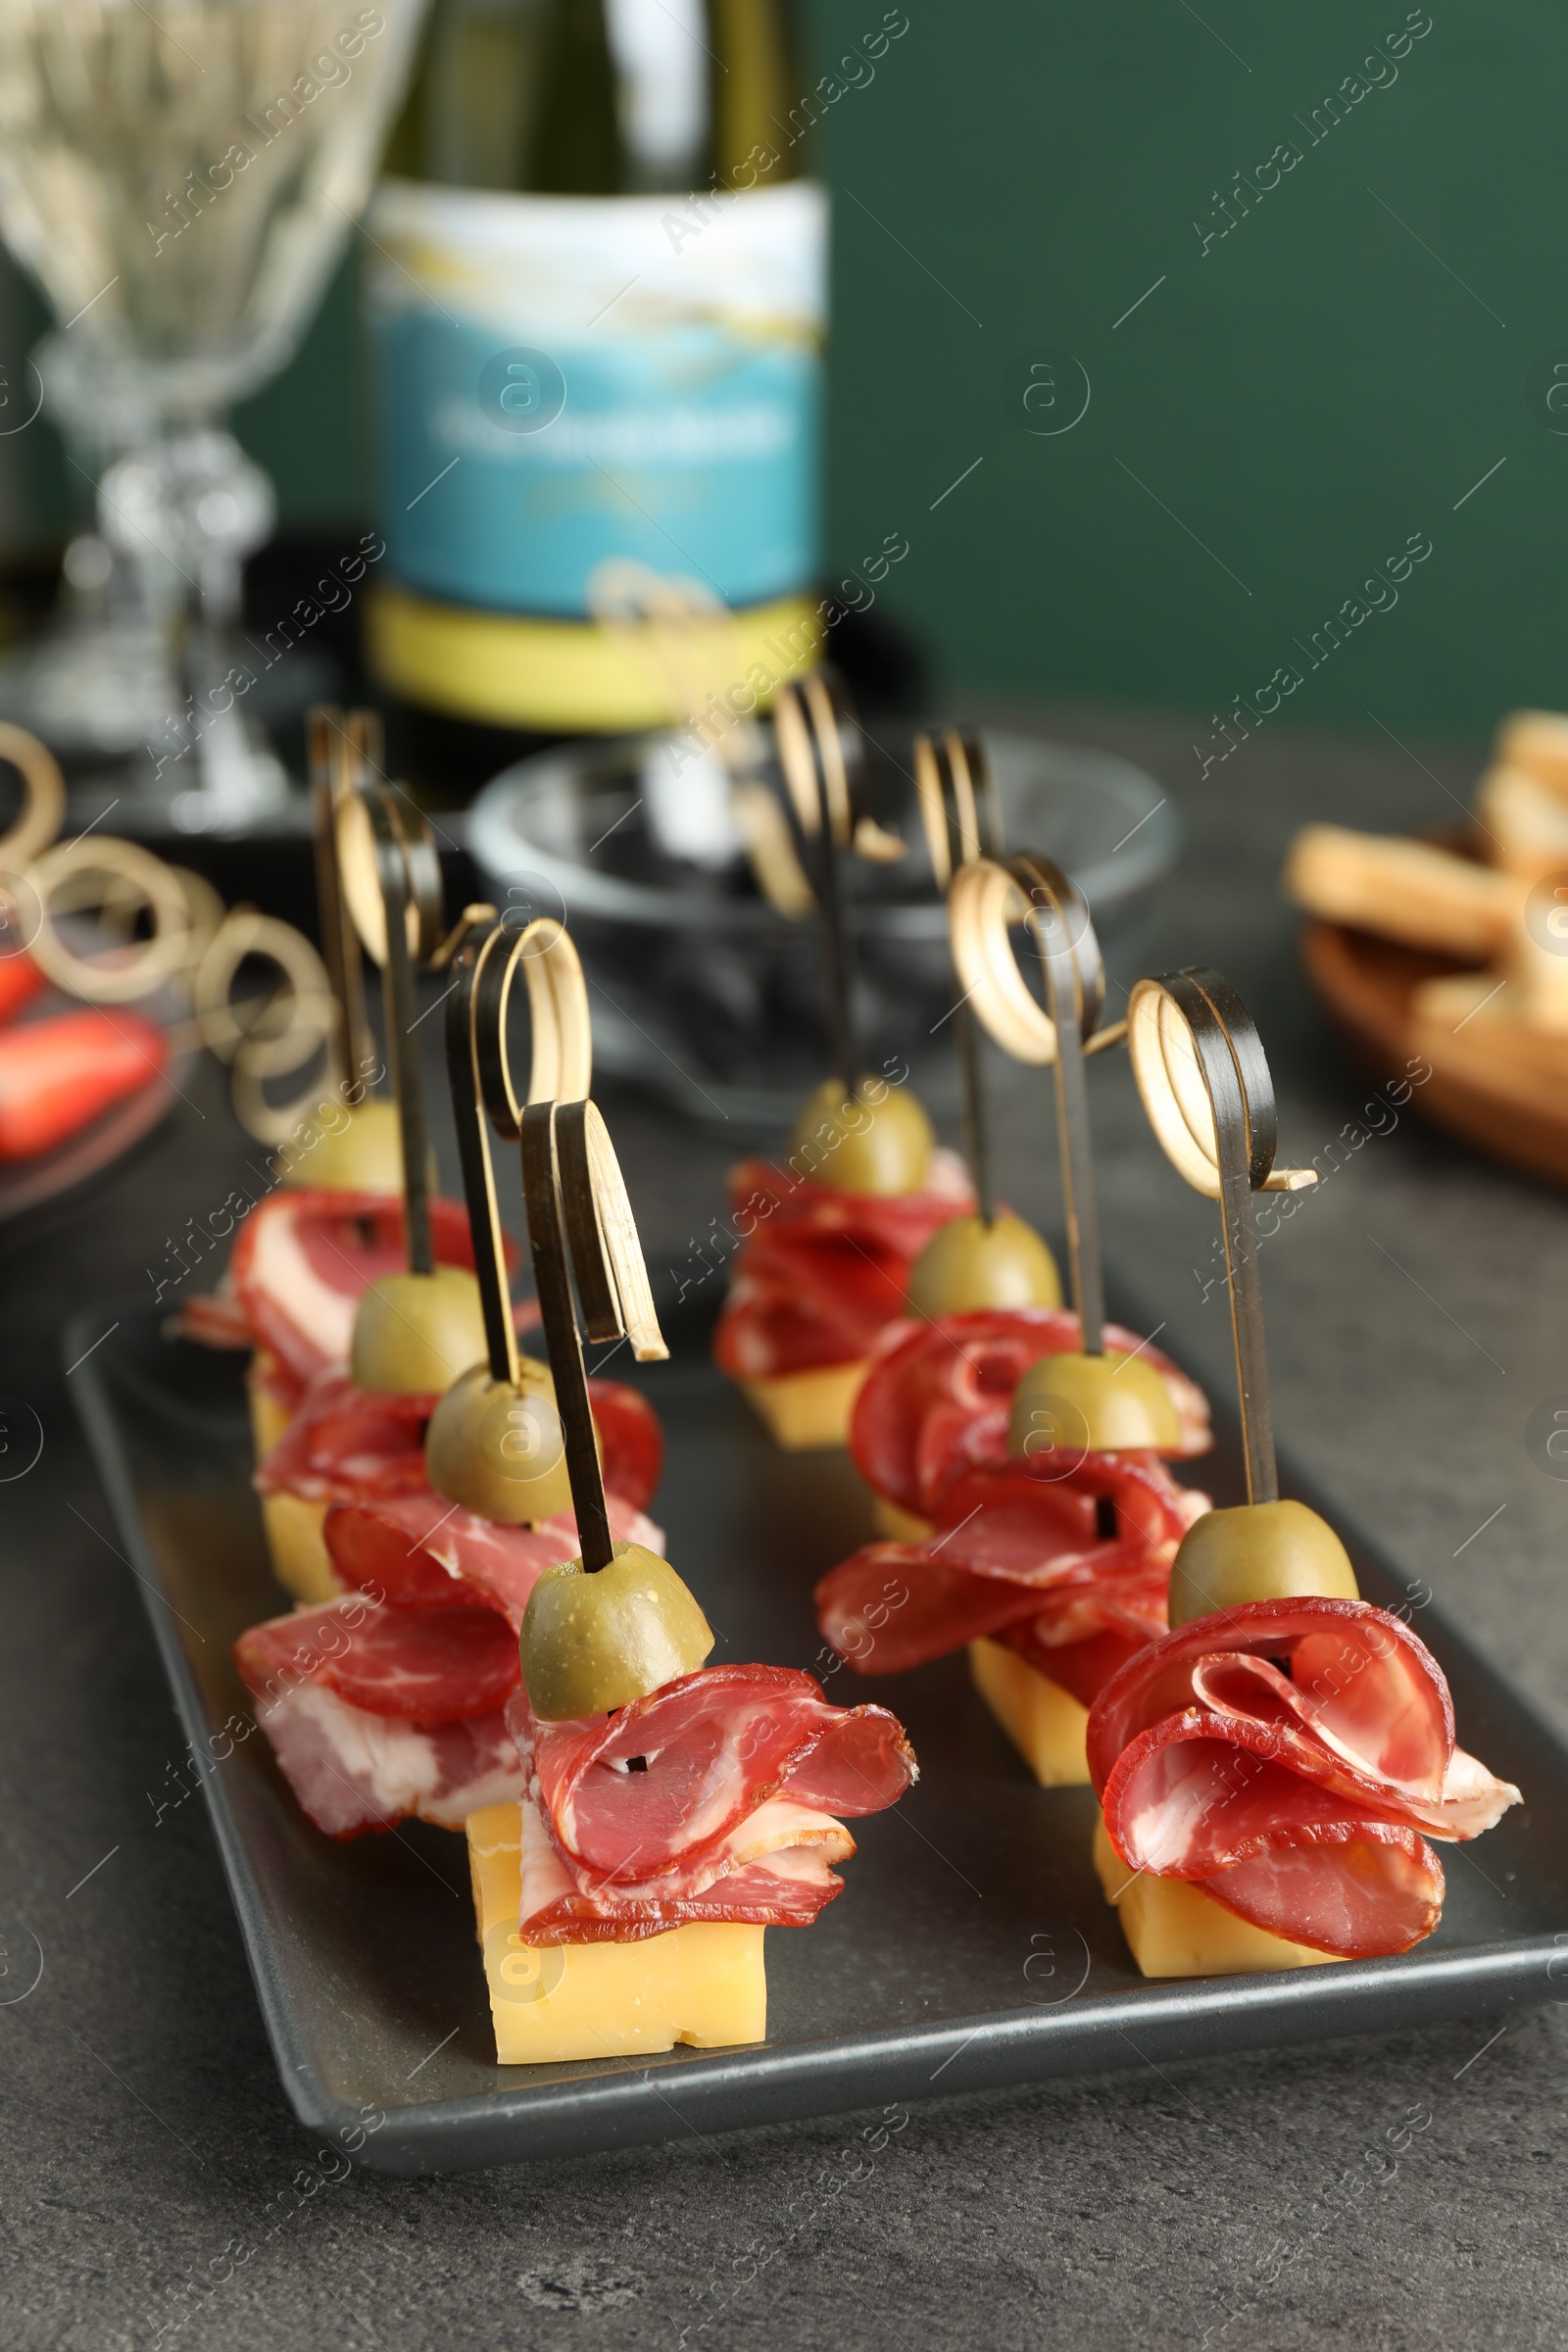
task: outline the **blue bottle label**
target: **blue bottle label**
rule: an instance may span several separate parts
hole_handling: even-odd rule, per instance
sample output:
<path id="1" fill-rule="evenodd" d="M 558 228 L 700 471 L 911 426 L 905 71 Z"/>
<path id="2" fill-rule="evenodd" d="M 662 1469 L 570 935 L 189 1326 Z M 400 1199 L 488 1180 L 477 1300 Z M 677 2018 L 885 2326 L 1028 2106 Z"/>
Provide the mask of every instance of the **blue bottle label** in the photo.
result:
<path id="1" fill-rule="evenodd" d="M 499 196 L 388 182 L 378 197 L 371 232 L 385 253 L 372 270 L 369 302 L 383 531 L 395 579 L 419 596 L 506 612 L 585 618 L 605 606 L 605 583 L 626 560 L 659 574 L 683 576 L 730 606 L 762 602 L 806 588 L 817 573 L 826 207 L 820 191 L 803 182 L 727 199 L 560 199 Z"/>

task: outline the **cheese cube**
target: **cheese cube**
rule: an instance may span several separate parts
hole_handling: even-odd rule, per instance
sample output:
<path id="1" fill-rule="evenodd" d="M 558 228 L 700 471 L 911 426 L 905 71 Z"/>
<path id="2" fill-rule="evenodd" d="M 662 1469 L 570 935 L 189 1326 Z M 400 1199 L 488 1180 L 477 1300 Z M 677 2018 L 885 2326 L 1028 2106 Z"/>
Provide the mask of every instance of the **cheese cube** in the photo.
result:
<path id="1" fill-rule="evenodd" d="M 873 1494 L 873 1521 L 878 1535 L 886 1540 L 911 1544 L 927 1541 L 934 1532 L 932 1523 L 910 1512 L 880 1494 Z"/>
<path id="2" fill-rule="evenodd" d="M 521 1892 L 521 1806 L 512 1801 L 471 1814 L 466 1825 L 477 1923 L 500 2065 L 541 2064 L 661 2052 L 680 2042 L 699 2047 L 726 2047 L 762 2041 L 767 2028 L 762 1926 L 695 1921 L 634 1942 L 527 1945 L 517 1932 Z"/>
<path id="3" fill-rule="evenodd" d="M 268 1373 L 275 1368 L 276 1359 L 263 1349 L 254 1353 L 246 1384 L 249 1412 L 256 1457 L 259 1461 L 279 1442 L 289 1423 L 292 1411 L 266 1385 Z"/>
<path id="4" fill-rule="evenodd" d="M 1130 1872 L 1113 1847 L 1102 1816 L 1097 1815 L 1092 1850 L 1095 1867 L 1107 1901 L 1116 1907 L 1123 1934 L 1143 1976 L 1152 1978 L 1264 1973 L 1326 1963 L 1335 1956 L 1283 1938 L 1237 1917 L 1197 1884 Z"/>
<path id="5" fill-rule="evenodd" d="M 968 1643 L 971 1678 L 976 1688 L 1043 1787 L 1084 1786 L 1090 1781 L 1084 1740 L 1089 1712 L 1069 1691 L 1043 1675 L 1011 1648 L 986 1638 Z"/>
<path id="6" fill-rule="evenodd" d="M 322 1531 L 327 1504 L 279 1492 L 261 1497 L 266 1532 L 275 1578 L 298 1600 L 312 1605 L 338 1597 L 344 1589 L 331 1563 Z"/>
<path id="7" fill-rule="evenodd" d="M 866 1360 L 779 1376 L 744 1380 L 739 1384 L 777 1444 L 784 1450 L 807 1450 L 842 1446 L 847 1443 L 851 1413 L 867 1369 Z"/>

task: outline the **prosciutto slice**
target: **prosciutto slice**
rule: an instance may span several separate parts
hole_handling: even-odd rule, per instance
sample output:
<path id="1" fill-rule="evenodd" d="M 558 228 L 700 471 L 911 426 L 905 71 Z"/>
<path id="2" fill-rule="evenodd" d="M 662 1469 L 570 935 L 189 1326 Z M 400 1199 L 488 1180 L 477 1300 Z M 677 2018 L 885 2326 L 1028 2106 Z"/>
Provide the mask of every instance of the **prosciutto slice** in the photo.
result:
<path id="1" fill-rule="evenodd" d="M 405 1268 L 404 1214 L 401 1196 L 302 1188 L 278 1189 L 250 1209 L 239 1231 L 228 1267 L 216 1293 L 187 1300 L 178 1319 L 183 1335 L 211 1348 L 255 1348 L 267 1358 L 270 1390 L 292 1407 L 313 1379 L 326 1369 L 347 1370 L 358 1299 L 374 1279 Z M 471 1237 L 465 1206 L 438 1197 L 429 1203 L 436 1262 L 472 1268 Z M 537 1305 L 529 1300 L 515 1310 L 519 1330 L 537 1319 Z M 509 1246 L 509 1265 L 517 1253 Z"/>
<path id="2" fill-rule="evenodd" d="M 524 1807 L 524 1902 L 520 1929 L 529 1943 L 637 1938 L 700 1917 L 807 1926 L 843 1886 L 829 1866 L 855 1850 L 836 1815 L 865 1815 L 894 1803 L 918 1775 L 914 1757 L 896 1719 L 879 1706 L 833 1707 L 810 1676 L 795 1670 L 738 1664 L 701 1670 L 611 1715 L 566 1724 L 537 1724 L 519 1691 L 509 1709 L 532 1801 Z"/>
<path id="3" fill-rule="evenodd" d="M 406 1264 L 402 1196 L 298 1188 L 278 1191 L 256 1205 L 241 1227 L 230 1260 L 228 1283 L 242 1307 L 253 1343 L 270 1351 L 302 1384 L 325 1368 L 346 1366 L 351 1350 L 355 1313 L 362 1294 L 379 1277 L 402 1270 Z M 473 1260 L 468 1219 L 463 1203 L 439 1198 L 430 1202 L 432 1240 L 437 1262 L 472 1268 Z"/>
<path id="4" fill-rule="evenodd" d="M 1080 1345 L 1079 1319 L 1068 1310 L 981 1309 L 925 1322 L 901 1317 L 884 1328 L 852 1416 L 849 1449 L 872 1489 L 906 1510 L 935 1520 L 955 1480 L 972 1466 L 1000 1467 L 1007 1458 L 1007 1428 L 1013 1395 L 1025 1371 L 1048 1355 L 1076 1350 Z M 1178 1413 L 1184 1456 L 1200 1454 L 1212 1445 L 1207 1402 L 1200 1389 L 1164 1354 L 1119 1325 L 1105 1325 L 1106 1348 L 1140 1354 L 1164 1380 Z"/>
<path id="5" fill-rule="evenodd" d="M 731 1205 L 743 1242 L 714 1338 L 714 1358 L 728 1376 L 745 1381 L 858 1361 L 866 1356 L 889 1320 L 904 1315 L 909 1274 L 916 1257 L 942 1226 L 977 1205 L 966 1172 L 956 1153 L 938 1151 L 927 1186 L 920 1193 L 888 1198 L 859 1195 L 793 1177 L 788 1171 L 760 1158 L 742 1162 L 730 1172 Z"/>
<path id="6" fill-rule="evenodd" d="M 1521 1794 L 1455 1745 L 1451 1700 L 1443 1673 L 1421 1641 L 1396 1617 L 1359 1601 L 1311 1598 L 1246 1604 L 1179 1628 L 1130 1660 L 1102 1689 L 1089 1716 L 1087 1758 L 1111 1842 L 1129 1869 L 1197 1883 L 1237 1915 L 1289 1939 L 1345 1957 L 1402 1951 L 1432 1932 L 1444 1900 L 1443 1871 L 1427 1840 L 1466 1841 L 1494 1826 Z"/>
<path id="7" fill-rule="evenodd" d="M 451 1720 L 487 1714 L 503 1705 L 517 1683 L 520 1671 L 515 1642 L 498 1612 L 476 1604 L 423 1612 L 348 1597 L 273 1619 L 242 1635 L 235 1650 L 249 1689 L 266 1689 L 270 1676 L 308 1681 L 334 1691 L 353 1707 L 383 1716 L 420 1721 Z"/>
<path id="8" fill-rule="evenodd" d="M 522 1796 L 523 1778 L 515 1741 L 506 1726 L 505 1705 L 521 1679 L 515 1641 L 505 1619 L 489 1608 L 471 1606 L 435 1611 L 408 1609 L 354 1595 L 299 1611 L 250 1630 L 235 1645 L 236 1664 L 256 1703 L 256 1716 L 303 1811 L 324 1834 L 340 1839 L 392 1827 L 411 1814 L 456 1830 L 475 1808 Z"/>
<path id="9" fill-rule="evenodd" d="M 1000 1471 L 972 1471 L 956 1480 L 944 1506 L 944 1525 L 925 1543 L 867 1544 L 824 1577 L 814 1594 L 821 1632 L 839 1654 L 863 1675 L 893 1674 L 928 1662 L 980 1638 L 999 1639 L 1087 1705 L 1124 1662 L 1164 1632 L 1170 1561 L 1185 1530 L 1207 1506 L 1207 1496 L 1176 1486 L 1155 1456 L 1090 1455 L 1069 1478 L 1048 1481 L 1021 1461 Z M 1097 1536 L 1095 1504 L 1102 1495 L 1114 1501 L 1119 1531 L 1113 1541 Z"/>
<path id="10" fill-rule="evenodd" d="M 427 1488 L 416 1494 L 331 1506 L 324 1517 L 323 1537 L 335 1570 L 346 1587 L 385 1598 L 401 1607 L 437 1611 L 477 1607 L 499 1613 L 517 1631 L 534 1584 L 545 1568 L 577 1557 L 582 1549 L 573 1513 L 564 1512 L 534 1528 L 505 1526 L 450 1503 Z M 607 1497 L 612 1538 L 663 1553 L 663 1533 L 641 1513 L 612 1495 Z"/>
<path id="11" fill-rule="evenodd" d="M 261 1494 L 289 1493 L 306 1499 L 337 1503 L 428 1491 L 423 1439 L 438 1396 L 393 1395 L 361 1390 L 339 1369 L 319 1372 L 306 1391 L 282 1438 L 257 1468 L 254 1482 Z M 663 1440 L 657 1414 L 638 1392 L 621 1383 L 592 1380 L 588 1390 L 602 1445 L 605 1483 L 609 1492 L 638 1511 L 651 1499 L 662 1469 Z"/>

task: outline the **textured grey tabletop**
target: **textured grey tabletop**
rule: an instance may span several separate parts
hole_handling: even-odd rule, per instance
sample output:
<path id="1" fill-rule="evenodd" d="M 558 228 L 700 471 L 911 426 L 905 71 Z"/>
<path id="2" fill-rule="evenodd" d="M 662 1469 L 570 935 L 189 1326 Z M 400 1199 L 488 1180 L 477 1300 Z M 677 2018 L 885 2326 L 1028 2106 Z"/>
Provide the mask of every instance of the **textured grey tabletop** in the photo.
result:
<path id="1" fill-rule="evenodd" d="M 0 2192 L 4 2201 L 0 2341 L 6 2347 L 368 2348 L 855 2347 L 1059 2347 L 1558 2346 L 1568 2334 L 1563 2074 L 1568 2025 L 1559 2009 L 1187 2068 L 1153 2069 L 913 2106 L 885 2134 L 859 2116 L 537 2168 L 415 2182 L 352 2172 L 236 2268 L 311 2149 L 282 2100 L 199 1799 L 162 1813 L 179 1741 L 142 1613 L 74 1421 L 57 1340 L 65 1316 L 103 1298 L 145 1296 L 184 1219 L 221 1201 L 245 1155 L 211 1074 L 112 1184 L 2 1238 L 0 1382 L 42 1418 L 39 1466 L 4 1487 L 3 1803 L 0 1807 Z M 1494 1169 L 1408 1118 L 1353 1152 L 1264 1250 L 1277 1423 L 1289 1444 L 1412 1576 L 1424 1579 L 1551 1715 L 1568 1725 L 1568 1487 L 1541 1474 L 1524 1445 L 1531 1407 L 1567 1385 L 1568 1208 L 1560 1198 Z M 1210 959 L 1233 978 L 1257 1014 L 1279 1087 L 1283 1159 L 1309 1161 L 1358 1113 L 1374 1085 L 1342 1062 L 1303 988 L 1274 880 L 1289 832 L 1308 814 L 1377 826 L 1440 822 L 1471 787 L 1473 760 L 1300 738 L 1250 744 L 1199 787 L 1185 729 L 1058 711 L 1056 732 L 1127 752 L 1168 784 L 1189 829 L 1184 875 L 1160 903 L 1142 968 Z M 1208 1291 L 1214 1217 L 1158 1157 L 1120 1057 L 1093 1073 L 1106 1248 L 1174 1350 L 1214 1387 L 1231 1378 L 1223 1292 Z M 606 1101 L 655 1265 L 675 1265 L 720 1204 L 725 1142 L 689 1139 L 645 1101 Z M 1053 1223 L 1051 1111 L 1043 1080 L 1008 1097 L 1002 1171 L 1016 1204 Z"/>

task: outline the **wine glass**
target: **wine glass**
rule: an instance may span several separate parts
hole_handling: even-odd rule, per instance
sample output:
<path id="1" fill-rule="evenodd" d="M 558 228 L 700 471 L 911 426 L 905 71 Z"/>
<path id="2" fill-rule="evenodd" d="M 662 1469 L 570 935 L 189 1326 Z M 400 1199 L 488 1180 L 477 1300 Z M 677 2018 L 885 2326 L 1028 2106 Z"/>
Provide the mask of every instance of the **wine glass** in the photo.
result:
<path id="1" fill-rule="evenodd" d="M 404 87 L 426 0 L 0 0 L 0 233 L 43 289 L 59 324 L 40 352 L 48 402 L 98 468 L 98 536 L 118 576 L 122 631 L 140 632 L 129 661 L 162 664 L 151 695 L 167 703 L 161 737 L 144 741 L 143 786 L 181 830 L 235 830 L 277 811 L 287 780 L 242 698 L 254 679 L 236 636 L 243 559 L 270 535 L 275 511 L 270 484 L 225 429 L 225 411 L 287 364 L 369 189 L 389 119 Z M 145 724 L 149 700 L 130 697 L 91 632 L 67 630 L 45 652 L 30 684 L 73 721 L 77 741 L 109 745 L 125 732 L 127 708 Z"/>

